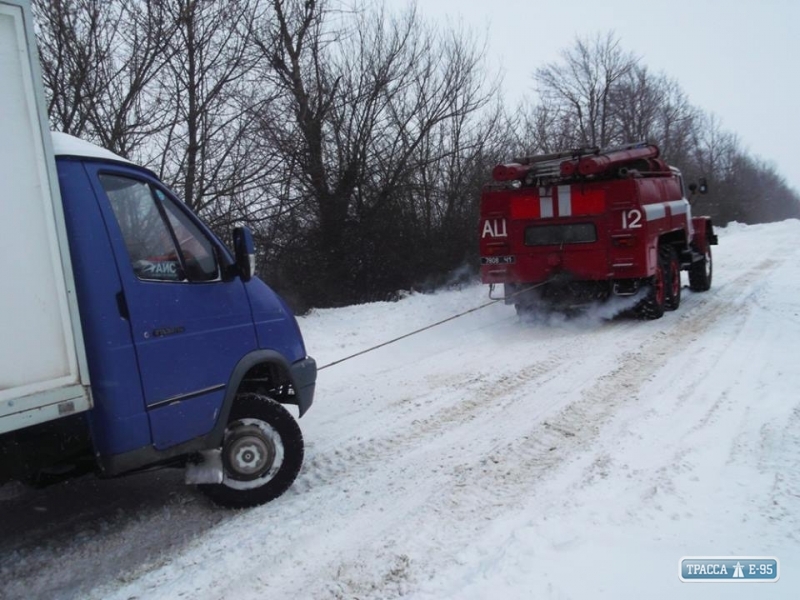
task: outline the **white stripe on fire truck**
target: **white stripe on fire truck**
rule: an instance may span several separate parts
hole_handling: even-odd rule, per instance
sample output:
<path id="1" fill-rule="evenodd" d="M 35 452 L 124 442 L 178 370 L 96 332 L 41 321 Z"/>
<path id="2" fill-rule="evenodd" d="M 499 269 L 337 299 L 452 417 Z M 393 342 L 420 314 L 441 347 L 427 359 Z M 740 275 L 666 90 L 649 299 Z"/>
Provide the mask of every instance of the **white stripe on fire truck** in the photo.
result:
<path id="1" fill-rule="evenodd" d="M 685 214 L 688 212 L 689 204 L 686 199 L 681 199 L 683 200 L 672 201 L 665 203 L 670 209 L 672 215 Z"/>
<path id="2" fill-rule="evenodd" d="M 659 203 L 657 204 L 647 204 L 643 205 L 646 220 L 649 221 L 665 218 L 666 214 L 666 209 L 664 204 Z"/>
<path id="3" fill-rule="evenodd" d="M 539 187 L 540 201 L 540 218 L 552 218 L 554 215 L 554 205 L 552 195 L 548 194 L 548 189 L 543 187 Z"/>
<path id="4" fill-rule="evenodd" d="M 560 217 L 571 216 L 571 186 L 567 185 L 562 186 L 558 186 L 558 211 Z"/>

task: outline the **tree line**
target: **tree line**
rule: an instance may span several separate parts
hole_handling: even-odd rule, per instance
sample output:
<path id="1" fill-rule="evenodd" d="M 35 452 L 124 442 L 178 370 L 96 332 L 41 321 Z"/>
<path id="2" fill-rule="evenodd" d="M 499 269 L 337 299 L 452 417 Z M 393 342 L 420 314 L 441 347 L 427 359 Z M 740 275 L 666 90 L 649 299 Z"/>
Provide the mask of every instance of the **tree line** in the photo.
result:
<path id="1" fill-rule="evenodd" d="M 252 227 L 260 250 L 259 273 L 299 310 L 395 298 L 399 290 L 432 288 L 445 283 L 454 271 L 473 272 L 477 264 L 477 230 L 479 193 L 494 165 L 515 156 L 585 146 L 606 146 L 642 140 L 658 143 L 666 160 L 682 169 L 688 178 L 707 177 L 712 192 L 697 200 L 695 213 L 709 214 L 719 223 L 772 221 L 800 215 L 800 199 L 773 167 L 749 155 L 715 117 L 694 107 L 678 84 L 666 76 L 652 73 L 610 33 L 576 41 L 556 62 L 540 66 L 531 76 L 537 97 L 512 108 L 503 100 L 502 83 L 488 75 L 483 44 L 467 32 L 426 22 L 413 6 L 396 14 L 376 4 L 343 4 L 330 0 L 33 0 L 34 12 L 49 113 L 54 128 L 95 142 L 154 171 L 225 240 L 232 225 L 244 223 Z"/>

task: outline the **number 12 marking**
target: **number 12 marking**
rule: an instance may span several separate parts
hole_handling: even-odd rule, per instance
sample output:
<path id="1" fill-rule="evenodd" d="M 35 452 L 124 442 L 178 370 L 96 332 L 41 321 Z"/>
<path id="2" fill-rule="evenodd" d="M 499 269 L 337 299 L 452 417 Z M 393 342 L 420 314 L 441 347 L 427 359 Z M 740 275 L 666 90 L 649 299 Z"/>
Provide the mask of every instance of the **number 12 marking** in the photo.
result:
<path id="1" fill-rule="evenodd" d="M 632 209 L 627 211 L 623 211 L 622 216 L 622 229 L 633 229 L 642 227 L 641 218 L 642 220 L 642 212 L 638 209 Z"/>

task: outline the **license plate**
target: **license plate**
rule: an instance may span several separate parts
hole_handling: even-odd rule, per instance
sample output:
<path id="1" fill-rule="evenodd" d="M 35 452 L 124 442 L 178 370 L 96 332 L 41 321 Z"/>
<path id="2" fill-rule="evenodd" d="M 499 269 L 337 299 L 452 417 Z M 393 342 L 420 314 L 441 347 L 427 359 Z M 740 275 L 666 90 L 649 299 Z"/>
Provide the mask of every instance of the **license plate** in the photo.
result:
<path id="1" fill-rule="evenodd" d="M 481 265 L 491 265 L 514 264 L 515 262 L 515 256 L 493 256 L 491 257 L 481 257 Z"/>

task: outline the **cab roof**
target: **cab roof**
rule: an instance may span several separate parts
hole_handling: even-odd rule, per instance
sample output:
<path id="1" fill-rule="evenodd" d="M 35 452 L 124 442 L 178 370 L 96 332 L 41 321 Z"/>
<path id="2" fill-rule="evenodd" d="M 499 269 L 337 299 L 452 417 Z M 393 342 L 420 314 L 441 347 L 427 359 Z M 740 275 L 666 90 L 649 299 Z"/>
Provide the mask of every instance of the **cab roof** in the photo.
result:
<path id="1" fill-rule="evenodd" d="M 108 160 L 132 164 L 130 161 L 108 150 L 89 142 L 68 134 L 60 132 L 51 132 L 52 142 L 55 156 L 70 156 Z"/>

